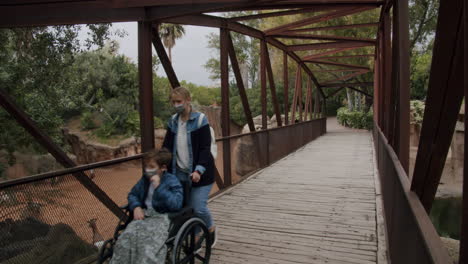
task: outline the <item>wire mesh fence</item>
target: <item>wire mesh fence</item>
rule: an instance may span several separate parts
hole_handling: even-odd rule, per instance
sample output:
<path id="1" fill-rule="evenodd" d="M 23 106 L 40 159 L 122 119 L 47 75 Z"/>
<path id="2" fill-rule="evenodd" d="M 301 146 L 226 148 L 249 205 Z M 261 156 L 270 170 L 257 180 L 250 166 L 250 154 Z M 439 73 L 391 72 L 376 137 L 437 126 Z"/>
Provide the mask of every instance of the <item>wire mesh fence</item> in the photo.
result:
<path id="1" fill-rule="evenodd" d="M 118 220 L 117 216 L 76 179 L 76 170 L 75 174 L 67 173 L 52 176 L 46 174 L 24 179 L 25 180 L 0 183 L 0 264 L 24 263 L 75 263 L 96 254 L 103 241 L 111 238 Z M 126 203 L 127 194 L 131 188 L 141 176 L 141 163 L 136 159 L 103 166 L 94 167 L 89 165 L 84 169 L 79 171 L 84 173 L 116 203 L 121 206 Z"/>

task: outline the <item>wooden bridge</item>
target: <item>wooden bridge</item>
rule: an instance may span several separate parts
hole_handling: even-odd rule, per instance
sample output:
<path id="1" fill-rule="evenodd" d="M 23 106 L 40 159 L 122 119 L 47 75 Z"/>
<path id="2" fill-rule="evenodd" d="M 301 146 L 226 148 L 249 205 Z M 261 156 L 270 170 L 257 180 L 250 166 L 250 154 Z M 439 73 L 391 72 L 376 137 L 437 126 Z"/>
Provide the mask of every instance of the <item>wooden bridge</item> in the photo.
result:
<path id="1" fill-rule="evenodd" d="M 276 264 L 295 263 L 354 263 L 358 264 L 377 263 L 378 252 L 381 258 L 380 263 L 385 263 L 385 237 L 378 233 L 378 213 L 376 203 L 380 202 L 378 198 L 378 180 L 374 159 L 371 133 L 363 131 L 347 129 L 338 126 L 334 118 L 328 122 L 328 133 L 252 176 L 240 184 L 212 199 L 210 206 L 220 233 L 220 241 L 214 250 L 213 263 L 272 263 Z"/>
<path id="2" fill-rule="evenodd" d="M 153 45 L 173 89 L 180 84 L 157 32 L 159 22 L 220 28 L 221 128 L 217 136 L 218 147 L 222 153 L 217 159 L 216 187 L 218 192 L 210 204 L 220 229 L 221 240 L 213 253 L 213 263 L 391 263 L 402 264 L 451 263 L 450 258 L 428 216 L 438 187 L 463 98 L 468 96 L 468 3 L 462 0 L 441 0 L 423 123 L 414 172 L 409 173 L 409 126 L 410 72 L 408 0 L 273 0 L 269 1 L 225 0 L 219 1 L 205 0 L 94 0 L 5 0 L 0 2 L 0 28 L 138 21 L 139 93 L 141 144 L 143 153 L 155 147 L 153 110 L 152 49 Z M 125 203 L 126 193 L 141 174 L 140 155 L 78 167 L 0 87 L 0 105 L 67 169 L 0 183 L 0 228 L 9 228 L 6 236 L 14 240 L 15 225 L 43 224 L 43 228 L 65 228 L 70 236 L 60 247 L 71 248 L 84 241 L 88 246 L 93 242 L 98 229 L 104 238 L 111 238 L 116 221 L 127 217 L 118 205 Z M 332 123 L 327 126 L 325 112 L 327 100 L 346 88 L 362 93 L 372 105 L 374 124 L 371 132 L 342 129 Z M 255 128 L 231 33 L 243 34 L 259 41 L 260 51 L 261 129 Z M 230 117 L 229 60 L 250 132 L 237 135 L 230 135 Z M 26 242 L 19 241 L 0 247 L 0 255 L 31 260 L 37 260 L 36 253 L 58 253 L 45 250 L 43 239 Z M 464 190 L 459 263 L 468 263 L 468 170 L 464 170 Z M 267 29 L 249 27 L 242 21 L 309 13 L 302 19 Z M 249 142 L 243 152 L 252 154 L 250 171 L 241 175 L 236 171 L 233 156 L 240 140 Z M 375 10 L 380 14 L 378 21 L 364 21 L 357 24 L 340 24 L 344 17 Z M 374 31 L 369 38 L 338 36 L 341 29 L 371 27 Z M 280 78 L 274 75 L 269 48 L 283 54 L 283 70 Z M 283 94 L 290 94 L 289 85 L 294 86 L 293 99 L 280 102 L 274 78 L 283 82 Z M 329 56 L 345 51 L 370 47 L 372 54 Z M 250 10 L 259 11 L 253 14 L 227 17 L 206 14 Z M 72 263 L 96 253 L 91 245 L 74 259 L 65 262 Z M 315 72 L 343 72 L 338 77 L 318 79 Z M 272 105 L 277 127 L 268 126 L 268 104 Z M 352 58 L 369 58 L 359 65 L 342 62 Z M 316 24 L 334 19 L 342 19 L 325 27 Z M 22 257 L 14 255 L 25 248 L 32 250 Z M 295 64 L 295 74 L 290 74 L 291 63 Z M 319 69 L 317 65 L 327 65 L 333 68 Z M 93 222 L 92 234 L 86 223 Z M 368 92 L 362 87 L 373 87 L 373 92 Z M 358 75 L 363 81 L 354 81 Z"/>

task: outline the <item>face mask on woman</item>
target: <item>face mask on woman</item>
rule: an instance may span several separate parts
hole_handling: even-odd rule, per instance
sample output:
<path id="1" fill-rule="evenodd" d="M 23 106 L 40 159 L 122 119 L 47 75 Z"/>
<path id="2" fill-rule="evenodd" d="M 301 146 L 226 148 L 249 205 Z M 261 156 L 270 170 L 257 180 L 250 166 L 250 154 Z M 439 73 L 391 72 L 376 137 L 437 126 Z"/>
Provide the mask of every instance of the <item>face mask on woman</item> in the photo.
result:
<path id="1" fill-rule="evenodd" d="M 180 114 L 184 112 L 185 109 L 184 104 L 176 104 L 175 106 L 174 104 L 174 109 L 176 113 Z"/>

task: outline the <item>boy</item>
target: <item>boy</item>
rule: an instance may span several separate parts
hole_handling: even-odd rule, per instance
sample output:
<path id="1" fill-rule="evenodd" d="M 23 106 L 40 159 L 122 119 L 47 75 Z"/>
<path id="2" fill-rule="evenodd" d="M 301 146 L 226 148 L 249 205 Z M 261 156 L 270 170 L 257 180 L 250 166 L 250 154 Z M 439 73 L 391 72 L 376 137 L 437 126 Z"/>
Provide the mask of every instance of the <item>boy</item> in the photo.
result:
<path id="1" fill-rule="evenodd" d="M 129 209 L 133 212 L 135 220 L 144 220 L 144 213 L 143 209 L 153 208 L 156 212 L 161 213 L 175 212 L 182 208 L 183 196 L 183 190 L 182 186 L 176 177 L 167 171 L 168 168 L 172 160 L 172 154 L 166 149 L 161 149 L 159 152 L 151 151 L 146 154 L 143 160 L 145 167 L 145 172 L 143 176 L 132 189 L 128 196 L 128 201 Z"/>
<path id="2" fill-rule="evenodd" d="M 158 152 L 152 150 L 143 157 L 145 171 L 143 176 L 131 190 L 128 196 L 128 203 L 129 209 L 133 212 L 134 220 L 126 228 L 117 241 L 114 249 L 114 253 L 110 263 L 113 264 L 136 264 L 165 263 L 167 248 L 165 243 L 168 237 L 168 233 L 170 222 L 167 213 L 177 211 L 182 208 L 183 198 L 183 189 L 181 183 L 174 175 L 166 171 L 172 159 L 172 154 L 166 149 L 162 149 Z"/>

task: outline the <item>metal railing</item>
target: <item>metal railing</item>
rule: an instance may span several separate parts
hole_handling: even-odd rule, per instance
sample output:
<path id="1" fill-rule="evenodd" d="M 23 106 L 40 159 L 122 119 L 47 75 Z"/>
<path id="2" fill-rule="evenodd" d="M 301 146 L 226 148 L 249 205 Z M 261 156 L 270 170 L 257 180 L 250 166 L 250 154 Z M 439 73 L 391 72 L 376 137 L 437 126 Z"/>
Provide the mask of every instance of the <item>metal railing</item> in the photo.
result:
<path id="1" fill-rule="evenodd" d="M 99 243 L 110 238 L 118 221 L 117 216 L 84 186 L 75 176 L 79 173 L 84 174 L 88 177 L 118 205 L 126 204 L 128 192 L 141 176 L 141 154 L 139 155 L 85 165 L 18 179 L 0 182 L 0 264 L 7 260 L 12 263 L 35 263 L 39 255 L 45 263 L 75 263 L 84 259 L 92 259 L 98 250 Z M 298 149 L 326 132 L 326 117 L 290 125 L 217 139 L 220 148 L 225 140 L 230 143 L 231 159 L 229 164 L 231 167 L 230 184 L 225 184 L 227 175 L 217 175 L 221 180 L 213 194 L 241 181 L 253 173 L 265 167 Z M 220 152 L 216 161 L 217 168 L 223 171 L 223 156 Z M 45 251 L 48 254 L 38 254 Z"/>
<path id="2" fill-rule="evenodd" d="M 128 191 L 141 176 L 141 154 L 131 157 L 123 158 L 81 166 L 0 183 L 0 263 L 74 263 L 97 253 L 100 242 L 112 237 L 118 219 L 114 213 L 86 188 L 79 181 L 73 174 L 78 173 L 84 173 L 115 202 L 120 205 L 125 204 Z"/>
<path id="3" fill-rule="evenodd" d="M 410 181 L 397 156 L 377 124 L 374 123 L 373 137 L 376 157 L 382 189 L 385 219 L 387 230 L 388 250 L 390 259 L 392 263 L 412 263 L 416 264 L 437 263 L 452 263 L 443 244 L 423 206 L 417 195 L 410 190 Z"/>

